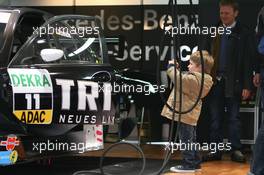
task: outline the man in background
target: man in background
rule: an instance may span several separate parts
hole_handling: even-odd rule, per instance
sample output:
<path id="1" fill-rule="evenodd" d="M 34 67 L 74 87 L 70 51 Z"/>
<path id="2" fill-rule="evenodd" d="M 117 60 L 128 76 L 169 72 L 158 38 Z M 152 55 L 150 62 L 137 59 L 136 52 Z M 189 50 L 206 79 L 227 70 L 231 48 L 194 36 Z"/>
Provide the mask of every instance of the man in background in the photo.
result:
<path id="1" fill-rule="evenodd" d="M 241 128 L 239 113 L 241 99 L 246 100 L 250 95 L 250 90 L 252 86 L 252 65 L 251 61 L 255 51 L 252 45 L 254 38 L 253 32 L 250 32 L 247 28 L 243 26 L 236 19 L 239 13 L 238 4 L 235 0 L 221 0 L 219 4 L 220 10 L 220 22 L 218 27 L 224 27 L 226 32 L 223 34 L 209 39 L 206 45 L 206 49 L 212 54 L 215 62 L 212 72 L 212 76 L 214 81 L 214 84 L 205 101 L 206 108 L 209 108 L 210 122 L 210 142 L 218 144 L 223 142 L 223 135 L 222 131 L 223 125 L 223 118 L 226 114 L 228 134 L 228 142 L 231 142 L 232 153 L 231 154 L 231 160 L 238 162 L 245 162 L 245 157 L 241 151 L 242 147 L 240 140 Z M 215 153 L 210 153 L 203 157 L 203 161 L 221 160 L 222 156 L 222 151 L 218 151 Z"/>

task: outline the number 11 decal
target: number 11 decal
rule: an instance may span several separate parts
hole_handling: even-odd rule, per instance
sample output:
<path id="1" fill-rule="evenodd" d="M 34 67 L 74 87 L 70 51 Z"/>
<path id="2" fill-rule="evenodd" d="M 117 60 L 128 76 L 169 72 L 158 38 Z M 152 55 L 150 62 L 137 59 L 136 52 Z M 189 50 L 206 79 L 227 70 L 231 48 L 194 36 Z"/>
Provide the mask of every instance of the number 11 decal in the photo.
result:
<path id="1" fill-rule="evenodd" d="M 27 108 L 28 110 L 32 110 L 32 105 L 33 103 L 32 98 L 32 94 L 25 94 L 25 98 L 27 101 Z M 35 102 L 35 108 L 36 110 L 40 109 L 40 95 L 38 94 L 33 94 L 33 99 Z"/>

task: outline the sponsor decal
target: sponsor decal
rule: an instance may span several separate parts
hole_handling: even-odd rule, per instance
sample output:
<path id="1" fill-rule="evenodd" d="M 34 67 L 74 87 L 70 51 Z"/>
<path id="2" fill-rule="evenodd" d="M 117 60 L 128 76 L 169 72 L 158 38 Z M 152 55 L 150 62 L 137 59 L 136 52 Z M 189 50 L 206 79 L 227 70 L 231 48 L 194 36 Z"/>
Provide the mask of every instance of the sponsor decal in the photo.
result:
<path id="1" fill-rule="evenodd" d="M 111 111 L 112 107 L 111 100 L 111 83 L 107 82 L 103 83 L 99 83 L 91 81 L 83 80 L 77 80 L 77 81 L 66 79 L 56 79 L 56 84 L 61 90 L 61 102 L 60 106 L 61 112 L 59 116 L 59 120 L 58 123 L 69 124 L 77 123 L 90 124 L 97 124 L 101 123 L 105 121 L 112 121 L 111 119 L 115 116 L 110 114 L 114 113 Z M 72 93 L 76 93 L 73 89 L 77 89 L 77 94 L 78 98 L 74 98 L 77 100 L 73 100 L 74 96 Z M 87 77 L 88 79 L 92 77 Z"/>
<path id="2" fill-rule="evenodd" d="M 52 122 L 53 108 L 52 110 L 53 104 L 53 91 L 52 82 L 49 73 L 46 69 L 17 69 L 13 68 L 8 70 L 9 75 L 13 92 L 13 114 L 22 122 L 28 124 L 49 124 Z"/>
<path id="3" fill-rule="evenodd" d="M 89 150 L 98 149 L 102 149 L 103 147 L 103 125 L 84 125 L 84 136 L 86 144 L 86 148 Z"/>
<path id="4" fill-rule="evenodd" d="M 16 150 L 12 151 L 0 151 L 0 165 L 8 165 L 16 163 L 16 162 L 18 158 L 18 154 Z"/>
<path id="5" fill-rule="evenodd" d="M 0 151 L 0 165 L 8 165 L 13 164 L 17 161 L 18 157 L 18 152 L 15 150 L 13 149 L 17 146 L 19 146 L 19 141 L 15 135 L 9 135 L 5 141 L 1 141 L 0 144 L 0 146 L 4 146 L 6 149 L 6 151 Z"/>
<path id="6" fill-rule="evenodd" d="M 2 141 L 0 142 L 0 146 L 5 146 L 7 151 L 13 151 L 16 145 L 17 147 L 19 144 L 19 140 L 16 139 L 18 138 L 14 135 L 10 135 L 8 136 L 6 141 Z"/>

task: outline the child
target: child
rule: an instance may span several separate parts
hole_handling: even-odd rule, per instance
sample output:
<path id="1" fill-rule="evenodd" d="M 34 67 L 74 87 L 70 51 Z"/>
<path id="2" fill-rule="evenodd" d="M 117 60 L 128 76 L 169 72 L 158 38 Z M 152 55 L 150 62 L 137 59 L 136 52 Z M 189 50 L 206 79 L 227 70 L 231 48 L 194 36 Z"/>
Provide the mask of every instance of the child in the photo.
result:
<path id="1" fill-rule="evenodd" d="M 200 163 L 201 161 L 198 152 L 197 147 L 191 143 L 196 143 L 196 128 L 197 122 L 199 118 L 202 102 L 200 98 L 198 103 L 193 110 L 188 113 L 181 115 L 181 123 L 179 133 L 179 139 L 181 144 L 185 144 L 186 149 L 182 153 L 182 157 L 183 159 L 182 164 L 174 167 L 171 167 L 170 171 L 183 173 L 189 173 L 197 171 L 201 169 Z M 197 51 L 191 55 L 189 64 L 188 66 L 189 72 L 185 74 L 182 74 L 182 104 L 181 111 L 185 111 L 190 109 L 194 104 L 198 97 L 201 84 L 202 74 L 201 75 L 202 69 L 200 51 Z M 207 51 L 202 51 L 204 62 L 204 82 L 202 94 L 201 98 L 205 97 L 213 84 L 212 77 L 209 75 L 212 67 L 213 67 L 214 61 Z M 177 80 L 176 105 L 175 110 L 179 112 L 179 102 L 180 96 L 179 92 L 180 84 L 179 85 L 180 79 L 179 71 L 176 68 Z M 172 81 L 174 83 L 174 60 L 170 60 L 168 68 L 167 73 Z M 162 111 L 161 115 L 170 119 L 172 119 L 173 111 L 171 110 L 165 105 Z M 174 94 L 174 89 L 173 89 L 168 99 L 167 104 L 173 108 Z M 175 114 L 175 121 L 179 121 L 178 115 L 179 114 Z M 192 146 L 186 146 L 190 144 Z"/>

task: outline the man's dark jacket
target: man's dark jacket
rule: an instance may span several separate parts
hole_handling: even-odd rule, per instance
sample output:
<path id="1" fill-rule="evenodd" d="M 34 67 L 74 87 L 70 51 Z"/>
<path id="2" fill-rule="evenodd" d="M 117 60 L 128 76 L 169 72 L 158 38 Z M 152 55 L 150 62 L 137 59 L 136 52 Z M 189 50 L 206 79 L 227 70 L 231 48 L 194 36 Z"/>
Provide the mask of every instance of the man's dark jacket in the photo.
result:
<path id="1" fill-rule="evenodd" d="M 238 21 L 235 26 L 231 29 L 232 33 L 228 37 L 226 53 L 227 57 L 226 59 L 225 88 L 225 97 L 241 97 L 242 89 L 248 89 L 248 90 L 252 89 L 252 75 L 253 71 L 252 69 L 253 59 L 255 56 L 254 39 L 254 33 L 247 28 L 242 26 Z M 212 55 L 215 61 L 214 66 L 211 73 L 215 83 L 216 81 L 216 73 L 217 69 L 220 50 L 220 46 L 221 36 L 217 35 L 216 37 L 212 38 L 208 38 L 208 39 L 205 45 L 205 49 L 209 51 Z"/>

